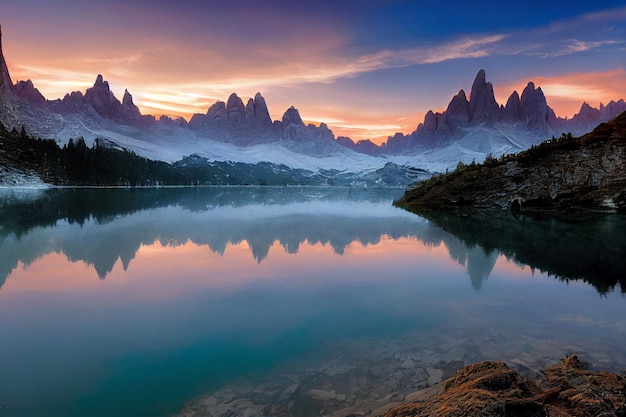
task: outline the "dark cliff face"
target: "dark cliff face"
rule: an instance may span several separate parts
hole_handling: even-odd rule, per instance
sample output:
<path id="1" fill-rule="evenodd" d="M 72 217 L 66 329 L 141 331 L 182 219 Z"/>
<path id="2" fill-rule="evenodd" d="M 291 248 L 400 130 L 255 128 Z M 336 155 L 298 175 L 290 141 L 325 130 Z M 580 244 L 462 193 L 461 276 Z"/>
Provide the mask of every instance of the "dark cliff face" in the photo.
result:
<path id="1" fill-rule="evenodd" d="M 598 126 L 594 131 L 580 138 L 563 137 L 551 140 L 516 155 L 496 159 L 488 158 L 482 166 L 474 164 L 466 166 L 460 164 L 456 171 L 418 184 L 404 195 L 396 204 L 407 209 L 418 212 L 422 209 L 457 211 L 469 208 L 477 209 L 508 209 L 515 212 L 544 213 L 566 216 L 574 212 L 594 210 L 626 213 L 626 112 L 611 121 Z"/>

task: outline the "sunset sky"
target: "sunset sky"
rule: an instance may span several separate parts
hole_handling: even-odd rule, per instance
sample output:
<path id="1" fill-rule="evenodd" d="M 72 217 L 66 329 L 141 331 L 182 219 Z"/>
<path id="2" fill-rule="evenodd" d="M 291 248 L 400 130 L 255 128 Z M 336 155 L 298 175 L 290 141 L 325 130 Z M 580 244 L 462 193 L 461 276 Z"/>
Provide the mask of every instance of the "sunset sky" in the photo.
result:
<path id="1" fill-rule="evenodd" d="M 266 98 L 272 118 L 278 120 L 290 105 L 297 107 L 306 123 L 326 122 L 336 135 L 346 135 L 356 139 L 373 138 L 377 143 L 396 132 L 411 133 L 429 109 L 443 111 L 451 98 L 462 87 L 468 94 L 477 71 L 483 67 L 494 86 L 498 103 L 504 103 L 514 88 L 520 92 L 529 80 L 541 87 L 558 116 L 573 116 L 584 100 L 596 107 L 613 99 L 626 98 L 626 9 L 623 0 L 583 1 L 538 1 L 510 2 L 493 0 L 429 2 L 414 0 L 320 0 L 313 2 L 266 0 L 197 1 L 143 0 L 1 0 L 0 7 L 4 54 L 14 81 L 30 79 L 48 99 L 62 98 L 67 92 L 89 88 L 101 73 L 120 100 L 126 87 L 144 114 L 181 115 L 187 119 L 194 113 L 203 113 L 217 100 L 225 101 L 234 91 L 245 101 L 259 91 Z"/>

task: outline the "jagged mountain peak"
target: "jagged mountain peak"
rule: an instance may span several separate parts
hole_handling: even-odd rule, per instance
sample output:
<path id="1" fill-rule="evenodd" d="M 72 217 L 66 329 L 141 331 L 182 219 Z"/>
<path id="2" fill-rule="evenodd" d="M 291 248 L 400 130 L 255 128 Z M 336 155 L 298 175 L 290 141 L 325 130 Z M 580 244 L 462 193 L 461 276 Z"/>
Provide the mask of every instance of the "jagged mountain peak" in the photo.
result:
<path id="1" fill-rule="evenodd" d="M 577 115 L 574 116 L 574 118 L 580 121 L 584 121 L 588 123 L 597 118 L 600 114 L 600 110 L 592 107 L 587 102 L 583 102 L 579 111 Z"/>
<path id="2" fill-rule="evenodd" d="M 246 114 L 245 107 L 242 100 L 236 93 L 232 93 L 229 97 L 227 101 L 226 107 L 227 117 L 230 122 L 236 125 L 242 124 L 246 118 Z"/>
<path id="3" fill-rule="evenodd" d="M 98 74 L 92 88 L 100 88 L 110 90 L 109 84 L 108 81 L 105 81 L 102 75 L 103 74 Z"/>
<path id="4" fill-rule="evenodd" d="M 134 106 L 133 98 L 131 94 L 128 91 L 128 89 L 125 89 L 124 95 L 122 100 L 122 104 L 125 106 Z"/>
<path id="5" fill-rule="evenodd" d="M 300 125 L 304 126 L 304 123 L 300 115 L 298 110 L 293 106 L 292 106 L 288 109 L 287 109 L 283 115 L 282 119 L 282 123 L 286 126 L 291 125 Z"/>
<path id="6" fill-rule="evenodd" d="M 538 89 L 533 82 L 528 82 L 522 93 L 520 100 L 521 116 L 528 127 L 540 131 L 542 130 L 547 132 L 549 126 L 547 125 L 551 110 L 547 105 L 547 101 L 540 87 Z"/>
<path id="7" fill-rule="evenodd" d="M 428 112 L 416 132 L 406 136 L 401 134 L 389 139 L 386 145 L 379 148 L 380 153 L 400 153 L 409 152 L 421 145 L 428 147 L 442 147 L 461 142 L 468 149 L 485 153 L 492 149 L 499 150 L 529 146 L 533 141 L 546 138 L 546 128 L 557 135 L 563 132 L 583 133 L 601 121 L 608 120 L 625 106 L 623 100 L 612 102 L 593 113 L 586 102 L 581 109 L 581 114 L 571 120 L 556 119 L 553 111 L 547 106 L 543 92 L 530 81 L 520 96 L 516 91 L 511 95 L 505 106 L 501 106 L 495 101 L 493 85 L 487 81 L 485 69 L 480 69 L 474 79 L 469 96 L 462 88 L 452 99 L 444 112 Z M 88 120 L 94 128 L 117 130 L 116 123 L 153 129 L 156 135 L 163 134 L 151 123 L 159 123 L 153 118 L 142 116 L 127 89 L 119 102 L 102 74 L 98 74 L 92 87 L 83 93 L 77 92 L 66 95 L 63 100 L 47 101 L 37 90 L 31 80 L 12 84 L 2 51 L 2 32 L 0 27 L 0 106 L 0 117 L 5 124 L 13 126 L 25 122 L 32 130 L 48 137 L 58 135 L 60 140 L 67 140 L 69 134 L 75 137 L 86 131 L 82 120 Z M 305 125 L 297 109 L 292 106 L 282 115 L 282 122 L 272 122 L 265 98 L 258 91 L 245 105 L 236 93 L 231 94 L 226 103 L 218 101 L 203 114 L 194 115 L 187 125 L 180 124 L 202 137 L 247 146 L 252 144 L 276 142 L 286 138 L 300 142 L 311 142 L 318 137 L 335 139 L 326 126 Z M 366 142 L 368 153 L 374 153 L 374 144 Z M 529 121 L 535 123 L 541 129 L 530 129 Z M 304 154 L 309 148 L 293 148 Z M 289 128 L 289 134 L 283 134 Z"/>
<path id="8" fill-rule="evenodd" d="M 108 82 L 104 80 L 102 75 L 98 74 L 93 86 L 86 90 L 85 97 L 86 101 L 90 104 L 101 114 L 104 114 L 100 111 L 103 111 L 108 114 L 109 107 L 117 102 L 117 104 L 121 104 L 110 90 Z"/>
<path id="9" fill-rule="evenodd" d="M 516 90 L 514 90 L 509 97 L 503 110 L 503 120 L 509 122 L 513 122 L 519 119 L 522 113 L 520 96 Z"/>
<path id="10" fill-rule="evenodd" d="M 272 123 L 268 108 L 265 100 L 263 96 L 258 92 L 254 95 L 253 106 L 253 117 L 256 123 L 262 126 L 270 126 Z"/>
<path id="11" fill-rule="evenodd" d="M 227 101 L 227 103 L 234 103 L 238 101 L 241 101 L 241 98 L 236 94 L 238 93 L 233 92 L 229 97 Z"/>
<path id="12" fill-rule="evenodd" d="M 477 73 L 477 74 L 474 80 L 473 85 L 481 84 L 485 84 L 486 80 L 486 73 L 484 69 L 480 69 Z"/>
<path id="13" fill-rule="evenodd" d="M 453 130 L 457 126 L 462 126 L 466 125 L 469 121 L 470 114 L 469 103 L 466 96 L 465 92 L 462 88 L 458 94 L 453 97 L 448 106 L 445 112 L 445 120 Z"/>
<path id="14" fill-rule="evenodd" d="M 20 81 L 15 84 L 14 88 L 14 92 L 21 98 L 31 103 L 40 105 L 45 103 L 46 99 L 34 85 L 31 79 L 26 80 L 28 81 Z"/>
<path id="15" fill-rule="evenodd" d="M 3 54 L 2 47 L 2 29 L 0 25 L 0 94 L 2 98 L 9 99 L 9 93 L 13 93 L 14 91 L 13 83 L 11 79 L 7 65 Z"/>
<path id="16" fill-rule="evenodd" d="M 484 69 L 481 69 L 477 74 L 473 83 L 470 95 L 469 106 L 469 119 L 472 120 L 476 119 L 487 120 L 492 120 L 497 118 L 499 109 L 499 105 L 496 102 L 492 84 L 490 82 L 486 82 L 486 74 Z"/>

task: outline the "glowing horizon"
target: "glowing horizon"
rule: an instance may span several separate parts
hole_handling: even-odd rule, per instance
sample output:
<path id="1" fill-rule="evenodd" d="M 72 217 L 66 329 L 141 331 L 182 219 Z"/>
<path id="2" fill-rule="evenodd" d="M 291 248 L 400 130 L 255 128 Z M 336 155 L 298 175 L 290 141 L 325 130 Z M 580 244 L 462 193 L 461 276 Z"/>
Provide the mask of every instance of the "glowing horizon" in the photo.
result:
<path id="1" fill-rule="evenodd" d="M 306 123 L 326 123 L 336 136 L 348 136 L 355 141 L 369 139 L 379 144 L 398 132 L 406 134 L 413 132 L 428 110 L 442 111 L 462 87 L 468 95 L 475 74 L 482 68 L 494 87 L 497 101 L 503 105 L 513 90 L 520 92 L 530 80 L 543 90 L 549 104 L 559 117 L 571 118 L 585 101 L 595 107 L 625 97 L 626 85 L 624 26 L 626 7 L 611 0 L 603 6 L 575 5 L 566 12 L 556 7 L 537 17 L 524 9 L 507 11 L 512 18 L 507 27 L 488 18 L 503 12 L 496 2 L 476 16 L 459 1 L 448 13 L 426 21 L 420 6 L 412 2 L 399 0 L 396 9 L 374 2 L 353 9 L 341 4 L 334 15 L 323 5 L 286 11 L 272 0 L 263 8 L 248 0 L 243 6 L 190 4 L 189 10 L 180 10 L 165 0 L 152 4 L 141 0 L 129 5 L 111 1 L 85 2 L 78 6 L 63 1 L 52 6 L 40 0 L 27 3 L 9 0 L 0 5 L 0 17 L 11 16 L 3 23 L 3 52 L 14 82 L 30 79 L 46 98 L 53 100 L 90 87 L 98 74 L 102 74 L 119 100 L 127 88 L 143 114 L 190 118 L 194 113 L 205 113 L 216 100 L 224 101 L 234 92 L 245 101 L 259 91 L 266 99 L 272 120 L 280 120 L 284 111 L 294 105 Z M 88 17 L 96 13 L 106 21 L 119 22 L 115 29 L 91 26 Z M 352 20 L 342 19 L 342 11 L 351 13 Z M 23 24 L 20 16 L 28 16 L 30 25 Z M 472 15 L 476 23 L 465 20 Z"/>

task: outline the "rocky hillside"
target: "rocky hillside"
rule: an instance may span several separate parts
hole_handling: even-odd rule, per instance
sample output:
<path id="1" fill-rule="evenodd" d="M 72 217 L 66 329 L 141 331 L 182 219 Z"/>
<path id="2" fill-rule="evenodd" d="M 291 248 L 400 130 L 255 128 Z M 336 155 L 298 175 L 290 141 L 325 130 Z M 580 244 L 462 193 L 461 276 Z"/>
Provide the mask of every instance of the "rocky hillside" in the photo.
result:
<path id="1" fill-rule="evenodd" d="M 488 157 L 483 164 L 459 165 L 455 171 L 417 184 L 394 204 L 416 212 L 427 210 L 462 211 L 469 208 L 478 209 L 508 209 L 516 213 L 545 213 L 566 216 L 584 211 L 604 211 L 626 213 L 626 112 L 599 126 L 590 133 L 579 138 L 564 135 L 560 138 L 549 140 L 518 154 L 505 156 L 498 159 Z"/>
<path id="2" fill-rule="evenodd" d="M 460 370 L 452 377 L 443 383 L 441 392 L 423 401 L 402 405 L 388 412 L 384 417 L 443 417 L 462 416 L 466 417 L 533 416 L 587 417 L 596 416 L 623 416 L 626 412 L 626 390 L 625 379 L 621 376 L 604 372 L 593 372 L 585 369 L 577 357 L 564 357 L 562 362 L 543 369 L 545 380 L 535 381 L 521 376 L 501 362 L 485 362 L 468 366 Z"/>

